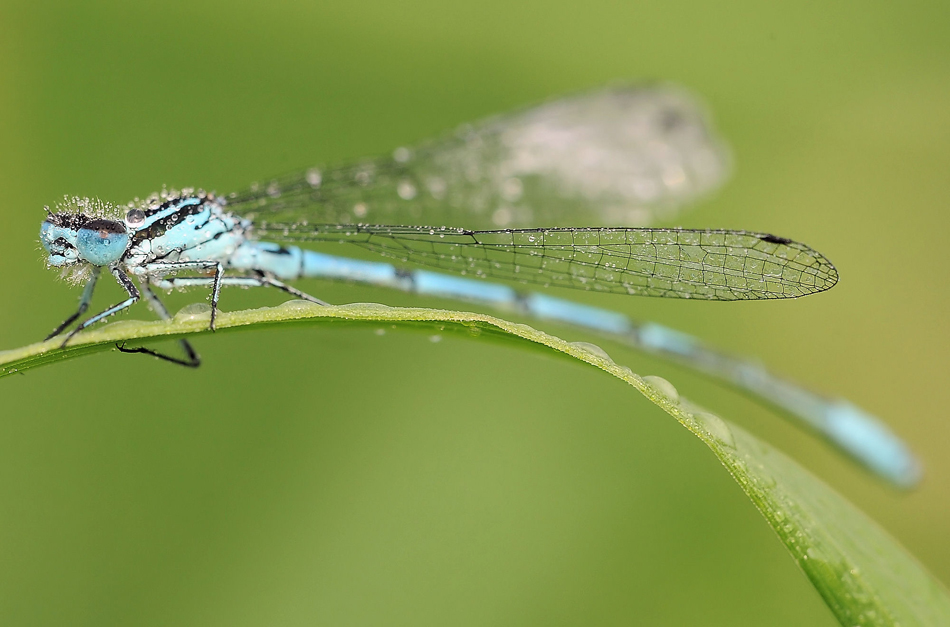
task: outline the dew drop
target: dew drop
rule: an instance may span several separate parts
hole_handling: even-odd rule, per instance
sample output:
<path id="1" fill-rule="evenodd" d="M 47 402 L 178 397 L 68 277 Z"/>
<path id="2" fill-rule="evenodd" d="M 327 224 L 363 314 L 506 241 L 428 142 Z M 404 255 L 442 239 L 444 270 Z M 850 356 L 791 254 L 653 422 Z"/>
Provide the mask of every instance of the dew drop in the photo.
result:
<path id="1" fill-rule="evenodd" d="M 681 187 L 686 184 L 687 181 L 685 172 L 680 165 L 671 165 L 662 172 L 661 177 L 665 185 L 670 188 L 676 188 Z"/>
<path id="2" fill-rule="evenodd" d="M 291 299 L 293 300 L 286 301 L 277 306 L 276 309 L 281 309 L 293 311 L 298 311 L 302 309 L 310 309 L 315 308 L 319 310 L 325 310 L 326 308 L 310 301 L 299 299 Z"/>
<path id="3" fill-rule="evenodd" d="M 355 176 L 355 181 L 362 186 L 366 186 L 370 181 L 372 177 L 371 172 L 366 170 L 362 170 L 357 172 Z"/>
<path id="4" fill-rule="evenodd" d="M 412 200 L 416 195 L 417 191 L 415 185 L 410 181 L 405 179 L 400 181 L 397 187 L 397 195 L 404 200 Z"/>
<path id="5" fill-rule="evenodd" d="M 306 172 L 306 180 L 309 185 L 314 188 L 318 188 L 322 182 L 322 174 L 320 170 L 316 168 L 312 168 Z"/>
<path id="6" fill-rule="evenodd" d="M 211 308 L 209 304 L 202 302 L 196 302 L 185 306 L 174 315 L 175 320 L 190 320 L 201 317 L 210 316 Z"/>
<path id="7" fill-rule="evenodd" d="M 495 225 L 503 227 L 509 225 L 512 219 L 512 215 L 510 210 L 506 208 L 498 208 L 492 215 L 492 221 Z"/>
<path id="8" fill-rule="evenodd" d="M 501 194 L 504 199 L 510 202 L 514 202 L 520 199 L 523 193 L 523 185 L 521 180 L 515 176 L 510 178 L 506 179 L 502 185 Z"/>
<path id="9" fill-rule="evenodd" d="M 598 345 L 586 342 L 571 342 L 571 346 L 589 353 L 606 360 L 610 361 L 611 359 L 608 353 Z"/>
<path id="10" fill-rule="evenodd" d="M 447 185 L 444 179 L 440 177 L 432 177 L 427 180 L 426 185 L 431 195 L 436 199 L 443 199 L 447 190 Z"/>
<path id="11" fill-rule="evenodd" d="M 643 376 L 643 380 L 649 384 L 652 388 L 672 402 L 675 403 L 679 403 L 679 394 L 676 388 L 667 380 L 661 377 L 652 375 Z"/>
<path id="12" fill-rule="evenodd" d="M 723 444 L 731 448 L 735 448 L 735 443 L 733 435 L 727 423 L 714 414 L 707 412 L 696 412 L 693 416 L 703 427 L 707 432 Z"/>
<path id="13" fill-rule="evenodd" d="M 353 304 L 346 306 L 366 312 L 380 311 L 384 311 L 392 309 L 392 307 L 378 303 L 353 303 Z"/>

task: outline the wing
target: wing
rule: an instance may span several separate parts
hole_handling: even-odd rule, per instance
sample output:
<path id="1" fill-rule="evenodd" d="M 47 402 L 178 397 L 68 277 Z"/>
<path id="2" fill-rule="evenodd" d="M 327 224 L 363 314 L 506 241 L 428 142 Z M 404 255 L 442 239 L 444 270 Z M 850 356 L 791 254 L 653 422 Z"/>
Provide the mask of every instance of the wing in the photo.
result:
<path id="1" fill-rule="evenodd" d="M 268 239 L 298 242 L 336 242 L 352 244 L 388 257 L 464 275 L 614 293 L 709 300 L 736 300 L 794 298 L 829 289 L 837 282 L 837 270 L 824 256 L 802 244 L 766 234 L 741 231 L 633 228 L 569 228 L 473 231 L 465 229 L 366 225 L 319 225 L 263 223 L 255 226 L 257 234 Z"/>
<path id="2" fill-rule="evenodd" d="M 318 168 L 255 185 L 228 198 L 229 207 L 237 213 L 280 222 L 308 221 L 323 223 L 446 224 L 482 228 L 571 225 L 575 224 L 640 226 L 671 217 L 677 209 L 718 188 L 728 175 L 730 163 L 727 149 L 710 128 L 703 108 L 686 92 L 668 84 L 611 88 L 560 100 L 461 127 L 453 133 L 412 148 L 399 148 L 391 155 L 336 167 Z"/>

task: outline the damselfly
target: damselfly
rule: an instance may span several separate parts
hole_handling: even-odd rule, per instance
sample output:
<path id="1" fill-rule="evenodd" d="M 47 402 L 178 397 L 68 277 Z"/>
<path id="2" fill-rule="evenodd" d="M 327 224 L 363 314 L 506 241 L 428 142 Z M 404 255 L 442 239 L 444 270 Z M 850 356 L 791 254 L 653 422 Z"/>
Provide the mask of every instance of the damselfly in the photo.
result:
<path id="1" fill-rule="evenodd" d="M 63 345 L 83 329 L 145 299 L 160 318 L 171 316 L 152 289 L 203 286 L 211 291 L 210 326 L 213 330 L 222 286 L 270 286 L 311 302 L 326 304 L 284 282 L 307 277 L 364 283 L 484 304 L 586 328 L 677 359 L 753 393 L 795 415 L 882 476 L 902 485 L 916 481 L 917 465 L 901 443 L 883 425 L 846 402 L 825 399 L 774 376 L 759 366 L 712 351 L 694 339 L 656 324 L 637 324 L 624 315 L 546 295 L 515 290 L 508 281 L 622 294 L 719 301 L 794 298 L 827 290 L 837 282 L 838 272 L 824 256 L 801 243 L 769 234 L 735 230 L 704 230 L 631 226 L 669 217 L 680 206 L 716 188 L 728 173 L 729 156 L 694 101 L 677 88 L 662 85 L 612 89 L 566 99 L 468 126 L 444 138 L 350 165 L 317 169 L 255 185 L 245 191 L 224 196 L 193 189 L 169 190 L 122 206 L 74 197 L 48 213 L 39 234 L 51 267 L 62 268 L 66 277 L 85 284 L 78 310 L 48 336 L 59 336 L 88 309 L 98 277 L 105 268 L 128 294 L 124 300 L 80 322 L 66 336 Z M 448 274 L 337 256 L 287 243 L 347 244 L 404 262 L 452 272 Z M 141 347 L 121 351 L 148 354 L 188 366 L 197 366 L 200 358 L 184 339 L 184 360 Z M 625 226 L 561 226 L 580 217 L 589 223 Z"/>

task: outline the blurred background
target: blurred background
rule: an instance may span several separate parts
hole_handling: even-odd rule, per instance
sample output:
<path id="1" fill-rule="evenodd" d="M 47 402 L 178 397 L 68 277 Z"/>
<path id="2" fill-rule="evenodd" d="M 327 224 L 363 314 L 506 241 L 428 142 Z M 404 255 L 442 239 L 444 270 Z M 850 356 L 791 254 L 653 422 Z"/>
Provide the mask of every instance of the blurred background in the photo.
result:
<path id="1" fill-rule="evenodd" d="M 735 177 L 720 194 L 678 217 L 677 226 L 755 229 L 795 237 L 830 256 L 842 276 L 833 292 L 799 301 L 729 304 L 630 299 L 582 293 L 569 296 L 693 333 L 723 348 L 751 356 L 819 391 L 847 398 L 886 420 L 922 457 L 927 475 L 920 489 L 904 495 L 888 488 L 747 398 L 679 367 L 603 342 L 617 362 L 670 380 L 686 395 L 789 453 L 880 522 L 945 583 L 950 581 L 950 464 L 948 291 L 947 208 L 950 195 L 950 6 L 943 2 L 636 2 L 346 2 L 256 1 L 124 2 L 0 3 L 0 257 L 4 271 L 0 349 L 39 341 L 74 308 L 79 293 L 45 270 L 36 236 L 45 205 L 73 193 L 121 202 L 169 184 L 232 191 L 259 179 L 316 164 L 390 151 L 480 117 L 621 79 L 664 79 L 681 83 L 704 97 L 735 156 Z M 5 624 L 148 625 L 573 624 L 834 625 L 836 621 L 755 509 L 702 443 L 621 382 L 583 365 L 505 344 L 364 329 L 291 328 L 197 338 L 205 364 L 197 372 L 110 351 L 0 381 L 0 617 Z M 450 302 L 354 286 L 304 281 L 298 286 L 329 301 L 458 307 Z M 232 310 L 282 302 L 280 294 L 227 290 L 221 306 Z M 593 339 L 557 325 L 538 325 L 569 340 Z M 169 297 L 172 310 L 205 297 L 192 292 Z M 104 284 L 96 303 L 114 302 L 119 289 Z M 130 316 L 151 317 L 141 305 Z"/>

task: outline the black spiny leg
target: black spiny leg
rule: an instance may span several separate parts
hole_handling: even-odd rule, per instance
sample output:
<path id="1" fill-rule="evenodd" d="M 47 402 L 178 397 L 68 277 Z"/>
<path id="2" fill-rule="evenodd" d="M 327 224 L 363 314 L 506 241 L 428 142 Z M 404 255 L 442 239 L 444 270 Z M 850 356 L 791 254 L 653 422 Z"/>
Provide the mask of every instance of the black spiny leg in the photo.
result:
<path id="1" fill-rule="evenodd" d="M 126 348 L 124 342 L 115 346 L 122 353 L 132 354 L 136 353 L 149 355 L 168 362 L 187 367 L 196 368 L 202 363 L 200 357 L 187 340 L 181 339 L 179 343 L 188 359 L 181 359 L 160 353 L 146 347 Z M 145 282 L 141 287 L 142 294 L 153 311 L 163 320 L 168 320 L 172 318 L 164 305 Z"/>
<path id="2" fill-rule="evenodd" d="M 324 306 L 330 306 L 328 303 L 290 286 L 261 272 L 255 272 L 254 276 L 233 276 L 219 278 L 219 288 L 224 285 L 248 287 L 263 287 L 267 286 L 274 287 L 298 298 Z M 169 289 L 214 286 L 215 278 L 199 277 L 173 277 L 162 281 L 161 286 Z"/>
<path id="3" fill-rule="evenodd" d="M 192 368 L 197 368 L 201 363 L 200 357 L 194 350 L 190 343 L 185 340 L 180 340 L 180 344 L 187 355 L 188 359 L 181 359 L 166 355 L 145 347 L 126 348 L 126 342 L 116 343 L 116 349 L 125 354 L 146 354 L 171 363 Z"/>
<path id="4" fill-rule="evenodd" d="M 224 271 L 223 265 L 219 262 L 213 261 L 180 261 L 176 262 L 157 262 L 146 265 L 146 274 L 163 287 L 177 283 L 175 278 L 158 281 L 158 279 L 179 271 L 186 270 L 200 271 L 205 270 L 214 270 L 214 277 L 210 280 L 212 288 L 211 301 L 210 329 L 214 332 L 220 292 Z M 208 280 L 201 277 L 200 280 Z"/>
<path id="5" fill-rule="evenodd" d="M 211 303 L 210 326 L 211 331 L 215 331 L 216 316 L 218 308 L 218 304 L 224 271 L 223 265 L 220 262 L 215 265 L 215 271 L 212 289 Z"/>
<path id="6" fill-rule="evenodd" d="M 326 302 L 321 300 L 284 283 L 268 276 L 261 272 L 257 272 L 261 286 L 271 286 L 304 300 L 324 306 L 331 306 Z"/>
<path id="7" fill-rule="evenodd" d="M 65 348 L 69 340 L 80 331 L 93 324 L 129 307 L 140 299 L 140 295 L 138 290 L 123 270 L 119 266 L 115 265 L 109 268 L 119 284 L 127 291 L 129 298 L 85 320 L 69 333 L 64 340 L 61 347 Z"/>

